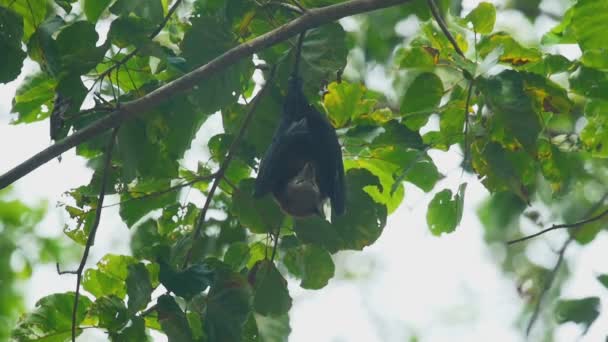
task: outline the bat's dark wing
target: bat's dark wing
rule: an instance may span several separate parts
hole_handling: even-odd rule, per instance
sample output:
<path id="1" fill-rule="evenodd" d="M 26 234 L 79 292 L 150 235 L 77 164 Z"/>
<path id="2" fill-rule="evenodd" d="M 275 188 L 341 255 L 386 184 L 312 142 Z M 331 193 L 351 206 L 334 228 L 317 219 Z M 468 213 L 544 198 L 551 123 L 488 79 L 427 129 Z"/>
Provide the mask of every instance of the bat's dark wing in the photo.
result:
<path id="1" fill-rule="evenodd" d="M 308 146 L 310 139 L 309 127 L 305 118 L 294 122 L 284 118 L 281 122 L 260 164 L 255 184 L 254 197 L 260 197 L 285 185 L 287 181 L 297 174 L 303 165 L 299 165 L 299 161 L 294 159 L 300 155 L 297 152 Z M 303 159 L 301 163 L 305 162 Z"/>
<path id="2" fill-rule="evenodd" d="M 314 138 L 311 146 L 318 169 L 317 171 L 322 194 L 331 199 L 332 215 L 342 215 L 345 211 L 345 190 L 344 171 L 341 148 L 335 130 L 326 117 L 320 113 L 312 106 L 308 106 L 306 115 L 308 119 L 309 129 Z"/>

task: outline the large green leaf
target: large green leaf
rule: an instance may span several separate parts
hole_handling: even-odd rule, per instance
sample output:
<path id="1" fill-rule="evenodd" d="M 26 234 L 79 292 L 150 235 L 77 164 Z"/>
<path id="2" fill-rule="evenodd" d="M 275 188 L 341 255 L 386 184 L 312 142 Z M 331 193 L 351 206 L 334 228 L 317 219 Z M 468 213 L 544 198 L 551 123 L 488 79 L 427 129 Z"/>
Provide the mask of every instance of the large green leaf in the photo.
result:
<path id="1" fill-rule="evenodd" d="M 216 17 L 206 16 L 192 18 L 192 26 L 186 33 L 181 44 L 182 55 L 186 60 L 187 69 L 193 69 L 210 61 L 236 45 L 236 38 L 226 23 Z M 219 109 L 236 101 L 242 90 L 244 82 L 248 80 L 252 70 L 250 61 L 244 61 L 215 74 L 196 86 L 190 94 L 192 100 L 204 113 L 212 113 Z"/>
<path id="2" fill-rule="evenodd" d="M 18 14 L 23 18 L 23 41 L 26 43 L 37 28 L 39 24 L 43 22 L 47 14 L 46 0 L 30 0 L 26 1 L 4 0 L 0 0 L 0 5 L 7 7 Z"/>
<path id="3" fill-rule="evenodd" d="M 457 193 L 452 197 L 452 190 L 446 189 L 436 194 L 429 204 L 426 217 L 429 228 L 432 234 L 438 236 L 444 233 L 450 233 L 454 231 L 461 221 L 463 212 L 464 194 L 466 187 L 466 183 L 461 184 Z"/>
<path id="4" fill-rule="evenodd" d="M 157 303 L 158 320 L 162 328 L 162 330 L 167 336 L 169 342 L 178 342 L 193 341 L 192 334 L 185 314 L 181 309 L 172 296 L 165 294 L 158 298 Z"/>
<path id="5" fill-rule="evenodd" d="M 557 304 L 555 310 L 555 318 L 558 323 L 572 322 L 582 324 L 584 325 L 586 329 L 596 320 L 600 313 L 599 309 L 600 305 L 600 299 L 597 297 L 585 297 L 587 298 L 564 300 L 560 300 Z"/>
<path id="6" fill-rule="evenodd" d="M 175 271 L 170 265 L 160 262 L 160 270 L 159 279 L 166 289 L 184 298 L 190 298 L 205 291 L 211 284 L 213 279 L 213 269 L 206 263 L 190 265 L 185 270 Z"/>
<path id="7" fill-rule="evenodd" d="M 126 288 L 125 284 L 128 274 L 128 266 L 138 262 L 135 258 L 129 256 L 106 254 L 97 264 L 97 269 L 88 269 L 85 271 L 82 283 L 84 289 L 91 293 L 96 297 L 111 295 L 115 295 L 119 298 L 123 299 L 126 293 Z"/>
<path id="8" fill-rule="evenodd" d="M 96 298 L 98 299 L 91 306 L 88 315 L 97 320 L 97 326 L 106 329 L 110 332 L 116 332 L 126 325 L 129 319 L 128 316 L 127 309 L 123 300 L 113 295 Z"/>
<path id="9" fill-rule="evenodd" d="M 485 2 L 481 2 L 478 6 L 469 13 L 465 18 L 466 21 L 471 23 L 474 29 L 477 33 L 486 34 L 491 33 L 496 19 L 496 11 L 495 7 L 491 3 Z"/>
<path id="10" fill-rule="evenodd" d="M 151 294 L 153 290 L 148 270 L 145 265 L 141 263 L 128 265 L 128 275 L 126 279 L 126 286 L 128 298 L 128 311 L 130 315 L 132 315 L 146 308 L 151 300 Z"/>
<path id="11" fill-rule="evenodd" d="M 20 74 L 23 62 L 26 56 L 25 52 L 21 49 L 21 40 L 23 36 L 23 18 L 13 11 L 7 8 L 0 7 L 0 23 L 2 29 L 0 31 L 0 50 L 3 51 L 3 61 L 0 65 L 0 83 L 6 83 L 13 80 Z"/>
<path id="12" fill-rule="evenodd" d="M 366 90 L 364 86 L 355 83 L 353 84 L 343 81 L 340 83 L 332 82 L 328 87 L 328 92 L 323 99 L 323 104 L 328 114 L 328 117 L 336 127 L 340 127 L 361 115 L 372 112 L 376 101 L 365 97 Z"/>
<path id="13" fill-rule="evenodd" d="M 285 256 L 284 262 L 290 272 L 301 279 L 300 287 L 308 289 L 318 289 L 323 288 L 334 275 L 335 267 L 330 255 L 324 248 L 314 245 L 303 245 L 288 250 Z"/>
<path id="14" fill-rule="evenodd" d="M 62 29 L 56 39 L 56 48 L 58 53 L 60 66 L 60 74 L 69 73 L 80 75 L 84 74 L 95 67 L 99 63 L 101 62 L 107 49 L 106 45 L 97 46 L 98 35 L 95 29 L 95 25 L 86 21 L 77 21 Z"/>
<path id="15" fill-rule="evenodd" d="M 257 335 L 258 339 L 255 341 L 264 342 L 287 342 L 291 329 L 289 322 L 289 314 L 284 314 L 277 317 L 265 316 L 254 312 L 253 316 L 257 329 Z"/>
<path id="16" fill-rule="evenodd" d="M 508 34 L 504 32 L 497 32 L 481 40 L 478 46 L 478 52 L 480 56 L 484 58 L 495 50 L 501 52 L 498 60 L 502 63 L 509 64 L 513 66 L 521 66 L 540 61 L 542 57 L 542 53 L 537 49 L 524 47 Z M 503 50 L 498 50 L 500 48 Z"/>
<path id="17" fill-rule="evenodd" d="M 541 129 L 540 119 L 537 113 L 538 110 L 525 88 L 525 80 L 521 73 L 510 70 L 506 70 L 495 76 L 488 78 L 482 78 L 478 80 L 478 86 L 493 114 L 490 130 L 493 138 L 510 148 L 516 148 L 522 146 L 527 152 L 535 153 L 537 139 Z"/>
<path id="18" fill-rule="evenodd" d="M 16 113 L 17 117 L 13 123 L 29 123 L 45 119 L 50 115 L 48 108 L 52 108 L 52 104 L 55 94 L 54 90 L 57 84 L 55 79 L 51 78 L 48 74 L 42 73 L 36 73 L 28 77 L 22 82 L 15 95 L 11 112 Z M 43 110 L 46 106 L 47 110 Z"/>
<path id="19" fill-rule="evenodd" d="M 85 0 L 83 8 L 86 16 L 88 20 L 94 23 L 97 21 L 103 12 L 109 5 L 113 0 Z"/>
<path id="20" fill-rule="evenodd" d="M 423 126 L 427 122 L 429 115 L 436 111 L 443 95 L 444 90 L 441 79 L 435 74 L 426 72 L 417 76 L 408 87 L 407 91 L 401 100 L 401 111 L 405 118 L 406 125 L 410 128 L 416 130 Z"/>
<path id="21" fill-rule="evenodd" d="M 599 70 L 582 66 L 570 75 L 570 83 L 571 91 L 584 96 L 597 99 L 608 100 L 608 73 Z"/>
<path id="22" fill-rule="evenodd" d="M 250 286 L 246 278 L 239 274 L 224 270 L 217 273 L 213 284 L 209 292 L 206 310 L 204 318 L 205 330 L 210 341 L 215 341 L 240 342 L 244 324 L 251 313 L 252 294 Z"/>
<path id="23" fill-rule="evenodd" d="M 19 322 L 12 332 L 12 338 L 18 341 L 34 341 L 57 342 L 65 341 L 71 336 L 72 326 L 72 313 L 75 293 L 70 292 L 68 293 L 59 293 L 47 296 L 38 301 L 34 310 L 21 318 Z M 84 318 L 87 311 L 91 305 L 91 300 L 81 294 L 79 298 L 79 304 L 76 319 L 76 323 L 78 326 Z M 83 331 L 77 328 L 78 335 Z"/>
<path id="24" fill-rule="evenodd" d="M 580 134 L 580 138 L 585 148 L 589 150 L 594 157 L 607 158 L 608 156 L 608 102 L 603 100 L 595 100 L 587 103 L 585 107 L 584 114 L 588 121 Z"/>
<path id="25" fill-rule="evenodd" d="M 124 341 L 137 341 L 146 342 L 150 340 L 149 336 L 146 333 L 146 328 L 144 319 L 136 316 L 131 318 L 130 322 L 125 328 L 118 332 L 111 332 L 110 337 L 111 341 L 119 342 Z"/>
<path id="26" fill-rule="evenodd" d="M 251 272 L 250 278 L 253 278 L 254 297 L 253 302 L 253 306 L 256 312 L 265 316 L 279 316 L 287 313 L 292 304 L 292 300 L 287 289 L 287 283 L 272 261 L 264 260 L 254 266 Z"/>
<path id="27" fill-rule="evenodd" d="M 301 54 L 301 59 L 299 67 L 299 72 L 303 80 L 304 93 L 311 99 L 316 98 L 323 85 L 328 83 L 335 79 L 338 72 L 344 69 L 348 52 L 345 40 L 345 33 L 342 27 L 337 23 L 330 23 L 307 31 L 302 47 Z M 276 80 L 284 90 L 287 88 L 287 81 L 292 72 L 295 59 L 295 43 L 280 60 L 281 63 L 277 71 Z M 265 54 L 261 53 L 262 59 Z"/>

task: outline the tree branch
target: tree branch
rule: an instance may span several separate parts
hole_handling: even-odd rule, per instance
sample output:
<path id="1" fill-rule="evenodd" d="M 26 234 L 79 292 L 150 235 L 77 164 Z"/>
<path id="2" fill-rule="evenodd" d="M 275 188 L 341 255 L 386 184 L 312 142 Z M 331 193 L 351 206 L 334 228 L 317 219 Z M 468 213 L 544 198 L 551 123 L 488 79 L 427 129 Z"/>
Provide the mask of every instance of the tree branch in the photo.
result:
<path id="1" fill-rule="evenodd" d="M 577 228 L 586 224 L 594 222 L 599 220 L 608 215 L 608 209 L 595 216 L 584 220 L 569 224 L 563 224 L 553 225 L 550 227 L 542 230 L 536 233 L 520 238 L 508 241 L 506 245 L 511 245 L 531 239 L 544 234 L 551 231 L 559 229 L 568 228 Z"/>
<path id="2" fill-rule="evenodd" d="M 234 64 L 243 59 L 251 56 L 255 53 L 284 41 L 306 30 L 326 24 L 351 15 L 367 12 L 408 2 L 412 0 L 353 0 L 321 8 L 311 9 L 298 18 L 267 33 L 233 48 L 204 65 L 173 81 L 162 86 L 138 99 L 125 103 L 119 108 L 105 117 L 46 148 L 19 165 L 0 176 L 0 189 L 3 189 L 57 156 L 87 140 L 119 125 L 123 122 L 131 119 L 140 113 L 144 113 L 178 93 L 190 89 L 202 81 Z"/>
<path id="3" fill-rule="evenodd" d="M 206 214 L 210 206 L 211 202 L 216 190 L 226 171 L 247 129 L 250 124 L 258 104 L 266 92 L 274 77 L 275 72 L 275 68 L 273 68 L 270 73 L 269 77 L 263 87 L 253 100 L 242 124 L 237 134 L 231 144 L 227 152 L 226 156 L 219 169 L 215 174 L 216 176 L 207 196 L 203 207 L 197 219 L 196 226 L 193 230 L 192 235 L 192 241 L 198 239 L 205 220 Z M 182 267 L 185 268 L 188 264 L 191 258 L 192 250 L 192 246 L 187 253 Z"/>
<path id="4" fill-rule="evenodd" d="M 435 0 L 427 0 L 430 9 L 433 16 L 444 34 L 453 46 L 455 50 L 460 56 L 465 57 L 463 52 L 460 48 L 458 44 L 455 39 L 449 31 L 447 25 L 442 17 L 439 9 L 434 1 Z"/>
<path id="5" fill-rule="evenodd" d="M 113 132 L 108 143 L 105 153 L 105 162 L 102 176 L 102 180 L 95 214 L 94 221 L 90 230 L 82 257 L 79 266 L 75 272 L 63 272 L 64 273 L 75 273 L 77 277 L 75 295 L 72 314 L 72 330 L 71 332 L 72 342 L 76 342 L 76 332 L 77 328 L 76 323 L 78 306 L 80 291 L 80 286 L 84 268 L 86 264 L 91 246 L 94 244 L 95 236 L 99 225 L 108 178 L 108 175 L 110 171 L 112 151 L 115 143 L 117 133 L 119 128 L 117 126 Z M 62 272 L 59 272 L 59 267 L 56 268 L 61 275 Z"/>

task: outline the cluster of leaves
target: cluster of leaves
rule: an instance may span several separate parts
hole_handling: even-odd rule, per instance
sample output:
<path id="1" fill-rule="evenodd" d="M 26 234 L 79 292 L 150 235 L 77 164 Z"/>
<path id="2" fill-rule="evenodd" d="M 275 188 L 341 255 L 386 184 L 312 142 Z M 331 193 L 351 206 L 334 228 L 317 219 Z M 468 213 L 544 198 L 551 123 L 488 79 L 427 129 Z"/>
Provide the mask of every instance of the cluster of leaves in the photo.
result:
<path id="1" fill-rule="evenodd" d="M 209 205 L 211 216 L 202 222 L 200 234 L 194 235 L 200 210 L 180 192 L 187 187 L 209 196 L 209 186 L 252 105 L 236 100 L 251 97 L 256 85 L 251 78 L 257 67 L 248 59 L 217 72 L 186 94 L 180 94 L 120 126 L 105 192 L 120 199 L 120 216 L 132 232 L 132 256 L 107 255 L 84 274 L 83 287 L 89 294 L 81 296 L 75 319 L 71 315 L 75 293 L 56 294 L 40 299 L 35 310 L 22 319 L 12 335 L 16 340 L 67 339 L 72 326 L 105 330 L 112 340 L 145 341 L 151 328 L 162 332 L 172 341 L 283 341 L 290 332 L 288 314 L 291 304 L 285 274 L 301 279 L 301 288 L 320 289 L 335 275 L 331 254 L 343 250 L 361 250 L 379 238 L 388 217 L 404 199 L 404 181 L 430 193 L 442 176 L 427 152 L 431 149 L 447 150 L 457 144 L 464 150 L 463 168 L 476 174 L 493 196 L 481 212 L 490 242 L 518 232 L 515 223 L 529 203 L 538 202 L 560 210 L 565 220 L 578 220 L 598 199 L 587 187 L 604 189 L 608 100 L 604 32 L 606 1 L 580 0 L 567 12 L 562 23 L 544 37 L 543 44 L 577 43 L 583 51 L 582 59 L 572 61 L 536 47 L 525 47 L 505 32 L 494 32 L 496 9 L 484 2 L 464 18 L 452 17 L 450 29 L 459 49 L 437 27 L 425 0 L 414 0 L 398 7 L 359 16 L 360 31 L 347 33 L 337 22 L 309 30 L 303 43 L 301 68 L 308 97 L 336 126 L 343 141 L 348 199 L 346 215 L 330 222 L 317 218 L 295 221 L 284 216 L 272 199 L 253 199 L 251 178 L 277 124 L 287 77 L 294 59 L 294 42 L 286 41 L 259 52 L 262 70 L 277 69 L 256 109 L 255 114 Z M 16 124 L 51 119 L 51 137 L 56 140 L 101 118 L 121 103 L 140 97 L 206 63 L 231 48 L 263 34 L 299 16 L 293 7 L 270 1 L 183 1 L 185 15 L 171 15 L 166 1 L 84 0 L 81 13 L 72 11 L 71 1 L 0 1 L 0 46 L 9 60 L 0 67 L 0 82 L 15 80 L 26 56 L 39 64 L 40 71 L 26 78 L 12 101 Z M 78 244 L 85 245 L 93 224 L 104 166 L 102 160 L 109 133 L 79 144 L 77 153 L 88 160 L 93 173 L 90 183 L 69 191 L 65 209 L 73 221 L 64 232 Z M 408 80 L 395 101 L 339 76 L 346 65 L 348 51 L 363 49 L 365 60 L 382 63 Z M 466 183 L 457 188 L 438 191 L 430 202 L 427 217 L 430 232 L 435 235 L 453 232 L 461 220 Z M 181 161 L 204 121 L 217 110 L 221 113 L 224 132 L 207 139 L 211 159 L 199 163 L 197 170 L 186 169 Z M 597 298 L 559 303 L 557 320 L 592 323 L 597 316 Z M 394 24 L 414 14 L 421 21 L 419 34 L 406 44 L 394 33 Z M 600 220 L 571 232 L 580 244 L 591 242 L 605 223 Z M 339 1 L 307 0 L 300 3 L 309 9 Z M 438 1 L 443 14 L 459 7 L 459 2 Z M 109 23 L 108 33 L 101 42 L 95 27 L 101 22 Z M 270 235 L 281 231 L 276 263 Z M 426 130 L 431 115 L 440 118 L 437 129 Z M 81 111 L 86 99 L 95 107 Z M 505 260 L 515 270 L 514 255 Z M 168 292 L 154 297 L 159 287 Z"/>

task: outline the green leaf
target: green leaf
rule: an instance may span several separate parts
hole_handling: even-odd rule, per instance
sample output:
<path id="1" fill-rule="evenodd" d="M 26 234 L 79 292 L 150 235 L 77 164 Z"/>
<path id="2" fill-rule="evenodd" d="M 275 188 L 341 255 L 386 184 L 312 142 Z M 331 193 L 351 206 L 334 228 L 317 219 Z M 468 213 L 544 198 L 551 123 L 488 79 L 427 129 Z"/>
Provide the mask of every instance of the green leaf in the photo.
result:
<path id="1" fill-rule="evenodd" d="M 287 342 L 291 329 L 289 322 L 289 314 L 284 314 L 277 317 L 265 316 L 254 312 L 253 317 L 256 323 L 259 342 Z"/>
<path id="2" fill-rule="evenodd" d="M 69 339 L 71 335 L 73 305 L 76 293 L 70 292 L 68 293 L 60 293 L 47 296 L 38 301 L 34 310 L 20 319 L 17 325 L 12 332 L 12 338 L 18 341 L 44 341 L 55 342 L 64 341 Z M 87 311 L 91 305 L 91 300 L 85 296 L 80 295 L 78 309 L 76 316 L 76 324 L 79 325 L 83 320 Z M 77 329 L 77 336 L 81 333 L 82 329 Z"/>
<path id="3" fill-rule="evenodd" d="M 451 190 L 446 189 L 436 194 L 429 204 L 427 214 L 427 223 L 432 234 L 436 236 L 439 236 L 444 233 L 450 233 L 454 231 L 461 221 L 463 212 L 464 194 L 466 187 L 466 183 L 462 183 L 459 188 L 458 193 L 453 196 Z"/>
<path id="4" fill-rule="evenodd" d="M 110 12 L 118 16 L 122 16 L 126 17 L 132 13 L 155 24 L 161 22 L 164 17 L 163 3 L 159 0 L 117 0 L 110 8 Z"/>
<path id="5" fill-rule="evenodd" d="M 418 46 L 405 49 L 401 49 L 396 52 L 395 57 L 396 62 L 400 68 L 413 69 L 429 70 L 434 68 L 437 62 L 436 59 L 436 55 L 433 54 L 433 49 Z"/>
<path id="6" fill-rule="evenodd" d="M 482 178 L 482 182 L 488 190 L 492 192 L 505 191 L 510 191 L 518 196 L 527 203 L 529 199 L 531 188 L 536 179 L 537 171 L 537 166 L 535 160 L 526 152 L 522 150 L 512 151 L 507 150 L 499 144 L 493 142 L 485 144 L 481 141 L 476 141 L 471 144 L 472 164 L 474 169 Z"/>
<path id="7" fill-rule="evenodd" d="M 426 124 L 429 115 L 436 111 L 444 92 L 443 85 L 441 79 L 435 74 L 426 72 L 417 76 L 409 86 L 401 101 L 401 111 L 404 116 L 406 124 L 409 128 L 416 130 Z"/>
<path id="8" fill-rule="evenodd" d="M 122 300 L 126 293 L 126 288 L 125 284 L 128 274 L 128 266 L 138 262 L 135 258 L 128 256 L 110 254 L 106 254 L 97 264 L 97 269 L 88 269 L 85 271 L 82 283 L 84 289 L 92 294 L 96 297 L 100 297 L 110 295 L 115 295 Z"/>
<path id="9" fill-rule="evenodd" d="M 79 0 L 54 0 L 55 4 L 56 4 L 62 8 L 65 12 L 69 14 L 70 13 L 72 9 L 72 5 L 71 4 Z"/>
<path id="10" fill-rule="evenodd" d="M 323 99 L 323 104 L 334 127 L 342 127 L 351 120 L 355 119 L 363 114 L 371 113 L 376 102 L 374 99 L 365 99 L 365 94 L 366 90 L 364 86 L 360 84 L 353 84 L 343 81 L 340 83 L 333 82 L 328 85 L 328 92 Z"/>
<path id="11" fill-rule="evenodd" d="M 233 212 L 243 226 L 247 227 L 252 232 L 258 234 L 262 234 L 275 231 L 283 221 L 284 215 L 278 206 L 269 195 L 260 199 L 253 198 L 254 179 L 247 179 L 239 182 L 239 190 L 234 193 L 232 197 Z"/>
<path id="12" fill-rule="evenodd" d="M 287 282 L 276 268 L 273 262 L 267 260 L 263 260 L 256 264 L 251 271 L 254 282 L 253 281 L 254 293 L 253 306 L 256 312 L 265 316 L 279 316 L 287 313 L 292 304 L 292 300 L 287 289 Z"/>
<path id="13" fill-rule="evenodd" d="M 110 337 L 111 341 L 115 342 L 126 341 L 140 341 L 145 342 L 150 340 L 146 332 L 146 328 L 144 319 L 136 316 L 132 317 L 130 322 L 125 328 L 118 332 L 111 332 Z"/>
<path id="14" fill-rule="evenodd" d="M 216 341 L 237 342 L 241 341 L 243 326 L 251 312 L 251 306 L 252 292 L 247 279 L 238 273 L 223 270 L 217 273 L 213 284 L 209 292 L 204 320 L 205 328 L 209 341 Z"/>
<path id="15" fill-rule="evenodd" d="M 279 121 L 281 115 L 282 105 L 282 96 L 277 85 L 269 85 L 270 88 L 266 90 L 266 94 L 260 100 L 256 108 L 253 119 L 243 137 L 242 141 L 252 145 L 255 149 L 256 153 L 256 157 L 263 155 L 270 143 Z M 251 101 L 249 105 L 243 105 L 235 103 L 222 110 L 222 119 L 224 130 L 229 134 L 235 136 L 242 125 L 248 111 L 250 111 Z"/>
<path id="16" fill-rule="evenodd" d="M 99 327 L 106 329 L 110 332 L 116 332 L 126 325 L 129 319 L 125 303 L 119 298 L 113 295 L 98 297 L 91 307 L 87 314 L 97 319 L 98 323 L 96 325 Z"/>
<path id="17" fill-rule="evenodd" d="M 97 47 L 98 34 L 95 29 L 95 25 L 86 21 L 76 21 L 61 30 L 56 40 L 56 46 L 60 62 L 61 73 L 71 73 L 79 75 L 85 74 L 101 62 L 107 49 L 105 45 Z"/>
<path id="18" fill-rule="evenodd" d="M 483 58 L 487 57 L 492 52 L 502 47 L 502 52 L 498 60 L 502 63 L 509 64 L 513 66 L 522 66 L 530 63 L 534 63 L 542 60 L 542 54 L 540 50 L 533 48 L 526 48 L 520 44 L 508 34 L 503 32 L 499 32 L 483 38 L 478 45 L 478 53 Z"/>
<path id="19" fill-rule="evenodd" d="M 122 16 L 112 21 L 108 35 L 114 44 L 120 47 L 125 47 L 132 45 L 139 47 L 141 46 L 145 46 L 150 43 L 149 34 L 156 27 L 147 20 L 132 16 L 128 16 L 124 17 Z"/>
<path id="20" fill-rule="evenodd" d="M 153 289 L 148 271 L 145 265 L 141 263 L 128 265 L 128 275 L 126 279 L 126 286 L 128 297 L 128 312 L 130 316 L 146 308 L 151 300 L 151 294 Z"/>
<path id="21" fill-rule="evenodd" d="M 570 90 L 580 95 L 596 99 L 608 100 L 608 73 L 583 66 L 582 66 L 572 73 L 569 80 L 570 84 Z"/>
<path id="22" fill-rule="evenodd" d="M 572 8 L 572 17 L 566 29 L 573 35 L 581 48 L 584 52 L 594 49 L 605 49 L 608 44 L 608 39 L 604 33 L 608 28 L 608 2 L 602 0 L 598 1 L 594 0 L 579 0 Z"/>
<path id="23" fill-rule="evenodd" d="M 366 187 L 380 187 L 378 178 L 365 169 L 350 169 L 346 174 L 347 194 L 346 214 L 336 218 L 332 218 L 332 224 L 319 218 L 308 218 L 295 221 L 294 229 L 299 239 L 304 243 L 316 244 L 323 247 L 331 253 L 346 249 L 359 250 L 372 244 L 380 235 L 386 223 L 387 211 L 386 207 L 374 201 L 364 189 Z"/>
<path id="24" fill-rule="evenodd" d="M 160 268 L 159 279 L 166 289 L 184 298 L 190 298 L 206 290 L 211 285 L 213 276 L 213 270 L 210 265 L 204 263 L 191 265 L 184 270 L 176 271 L 169 265 L 161 261 Z"/>
<path id="25" fill-rule="evenodd" d="M 532 100 L 535 104 L 535 108 L 538 108 L 545 112 L 551 112 L 557 114 L 569 114 L 571 111 L 574 104 L 570 99 L 566 90 L 556 83 L 547 78 L 537 74 L 527 73 L 520 73 L 524 80 L 524 88 Z"/>
<path id="26" fill-rule="evenodd" d="M 248 245 L 244 242 L 235 242 L 230 245 L 224 256 L 224 260 L 223 260 L 226 264 L 230 265 L 232 269 L 236 271 L 240 271 L 246 264 L 250 256 L 250 250 Z"/>
<path id="27" fill-rule="evenodd" d="M 177 190 L 159 194 L 159 191 L 170 188 L 170 181 L 161 180 L 150 180 L 139 183 L 134 187 L 129 189 L 129 192 L 126 192 L 121 195 L 121 201 L 119 213 L 124 222 L 130 227 L 136 224 L 140 219 L 154 210 L 167 206 L 176 202 L 178 194 Z"/>
<path id="28" fill-rule="evenodd" d="M 586 298 L 566 300 L 560 300 L 557 304 L 554 312 L 556 321 L 560 324 L 571 322 L 584 325 L 586 329 L 596 320 L 600 313 L 599 309 L 600 307 L 600 299 L 597 297 L 586 297 Z"/>
<path id="29" fill-rule="evenodd" d="M 491 3 L 485 2 L 481 2 L 478 6 L 469 13 L 465 18 L 466 21 L 472 23 L 474 30 L 478 33 L 484 34 L 488 34 L 492 32 L 495 23 L 496 17 L 496 11 L 495 7 Z"/>
<path id="30" fill-rule="evenodd" d="M 304 39 L 301 52 L 301 59 L 299 67 L 299 71 L 303 78 L 303 86 L 305 94 L 310 98 L 317 98 L 321 85 L 335 79 L 338 71 L 344 70 L 346 65 L 348 50 L 346 44 L 346 35 L 341 25 L 337 23 L 330 23 L 317 28 L 308 30 Z M 291 72 L 295 61 L 295 48 L 291 48 L 281 59 L 276 78 L 281 85 L 283 89 L 286 89 L 286 83 Z"/>
<path id="31" fill-rule="evenodd" d="M 216 17 L 206 16 L 192 18 L 192 27 L 186 33 L 181 43 L 182 55 L 186 60 L 186 64 L 189 70 L 193 69 L 210 61 L 236 45 L 237 40 L 230 28 L 222 21 Z M 197 85 L 190 95 L 191 100 L 205 113 L 212 113 L 219 109 L 236 101 L 242 91 L 244 80 L 248 79 L 252 70 L 250 61 L 242 61 L 214 75 Z M 201 47 L 200 41 L 205 41 L 204 48 Z"/>
<path id="32" fill-rule="evenodd" d="M 604 274 L 597 276 L 598 281 L 605 287 L 608 289 L 608 274 Z"/>
<path id="33" fill-rule="evenodd" d="M 296 248 L 289 249 L 285 256 L 284 262 L 290 272 L 301 279 L 300 287 L 308 289 L 319 289 L 325 287 L 330 279 L 334 276 L 335 267 L 330 254 L 324 248 L 313 245 L 303 245 Z"/>
<path id="34" fill-rule="evenodd" d="M 608 158 L 608 101 L 598 100 L 594 100 L 587 103 L 584 110 L 585 118 L 587 118 L 587 123 L 580 134 L 581 141 L 586 149 L 591 152 L 592 156 L 598 158 Z"/>
<path id="35" fill-rule="evenodd" d="M 15 79 L 20 73 L 26 54 L 21 47 L 21 40 L 23 37 L 23 18 L 13 11 L 7 8 L 0 7 L 0 51 L 3 51 L 3 61 L 0 65 L 0 83 L 6 83 Z"/>
<path id="36" fill-rule="evenodd" d="M 45 73 L 39 73 L 26 77 L 17 90 L 13 102 L 11 112 L 16 113 L 18 117 L 12 122 L 17 123 L 29 123 L 42 120 L 48 117 L 50 113 L 49 108 L 52 108 L 52 102 L 55 95 L 56 80 L 50 77 Z"/>
<path id="37" fill-rule="evenodd" d="M 18 14 L 23 18 L 23 41 L 27 42 L 40 24 L 44 21 L 47 13 L 47 9 L 46 0 L 32 0 L 24 1 L 4 0 L 0 0 L 0 5 L 7 7 Z"/>
<path id="38" fill-rule="evenodd" d="M 521 146 L 530 153 L 534 153 L 536 149 L 536 144 L 541 128 L 540 120 L 537 111 L 538 111 L 529 95 L 526 93 L 524 77 L 520 73 L 510 70 L 505 70 L 499 74 L 490 78 L 480 78 L 478 82 L 478 89 L 483 93 L 486 102 L 493 113 L 490 129 L 493 138 L 509 148 L 516 148 Z"/>
<path id="39" fill-rule="evenodd" d="M 97 21 L 103 12 L 109 5 L 113 0 L 84 0 L 84 12 L 88 20 L 93 23 L 97 22 Z"/>
<path id="40" fill-rule="evenodd" d="M 157 303 L 158 320 L 162 328 L 162 330 L 167 336 L 169 342 L 178 342 L 193 341 L 192 334 L 185 314 L 178 305 L 173 297 L 165 294 L 158 298 Z"/>

